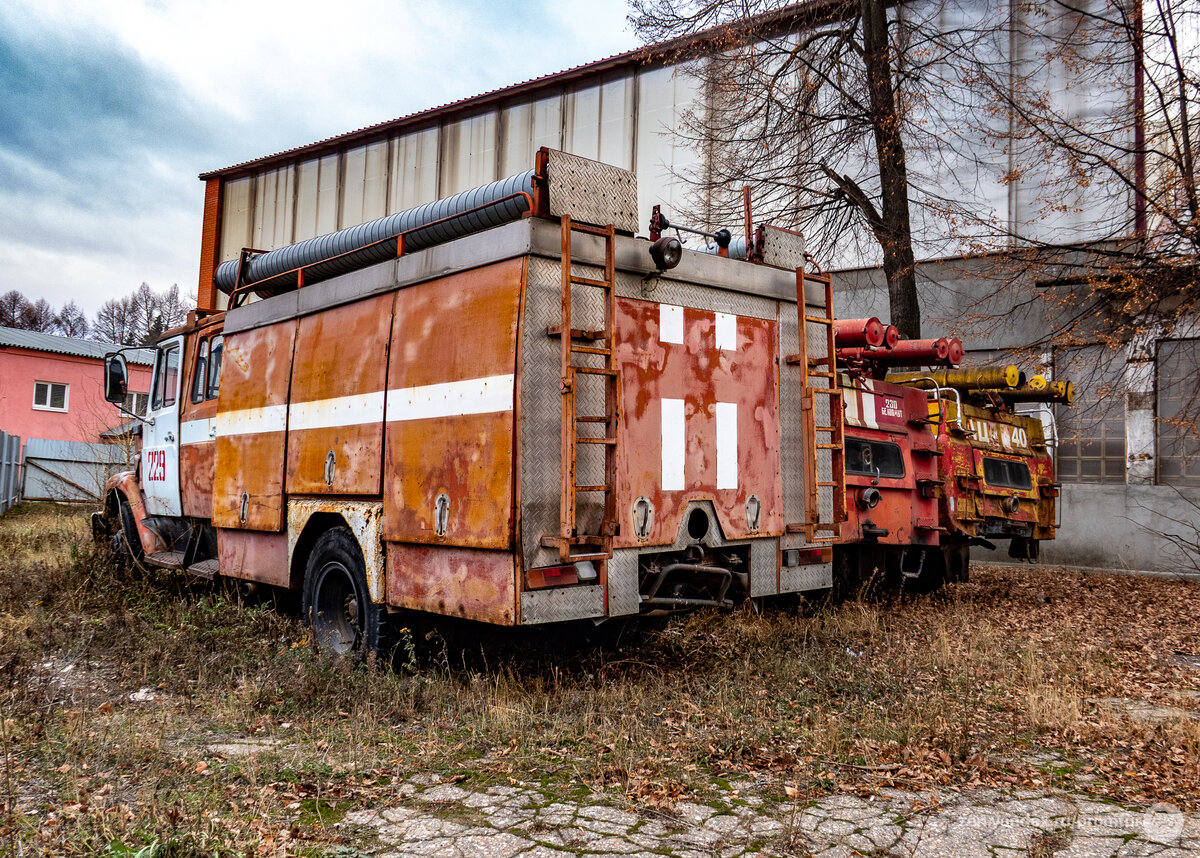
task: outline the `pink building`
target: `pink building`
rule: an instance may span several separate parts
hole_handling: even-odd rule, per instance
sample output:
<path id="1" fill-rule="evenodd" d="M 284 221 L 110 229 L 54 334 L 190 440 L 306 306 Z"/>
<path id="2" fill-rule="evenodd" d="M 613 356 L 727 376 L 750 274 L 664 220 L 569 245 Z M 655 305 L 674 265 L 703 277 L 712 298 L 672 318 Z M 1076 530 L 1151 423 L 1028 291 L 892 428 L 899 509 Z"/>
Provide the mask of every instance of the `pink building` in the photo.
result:
<path id="1" fill-rule="evenodd" d="M 68 441 L 98 442 L 105 431 L 129 420 L 103 398 L 103 356 L 120 347 L 80 339 L 0 327 L 0 429 L 25 440 L 32 438 Z M 125 353 L 129 372 L 130 393 L 126 406 L 140 413 L 144 410 L 150 385 L 153 351 L 141 349 Z"/>

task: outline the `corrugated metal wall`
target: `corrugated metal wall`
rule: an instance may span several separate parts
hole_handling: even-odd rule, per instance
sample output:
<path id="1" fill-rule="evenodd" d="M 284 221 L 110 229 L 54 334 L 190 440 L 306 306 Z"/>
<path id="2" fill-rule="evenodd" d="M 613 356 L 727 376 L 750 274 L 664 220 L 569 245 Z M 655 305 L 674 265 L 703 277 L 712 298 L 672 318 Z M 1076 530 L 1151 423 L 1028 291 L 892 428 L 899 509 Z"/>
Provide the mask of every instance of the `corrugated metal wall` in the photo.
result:
<path id="1" fill-rule="evenodd" d="M 695 104 L 695 84 L 670 68 L 640 69 L 596 82 L 586 81 L 553 95 L 514 101 L 496 109 L 447 119 L 437 125 L 403 133 L 381 141 L 226 182 L 220 242 L 221 261 L 235 258 L 244 246 L 266 251 L 367 221 L 465 190 L 532 168 L 536 149 L 547 146 L 637 171 L 639 180 L 639 210 L 647 220 L 653 204 L 675 205 L 683 189 L 673 174 L 695 162 L 695 156 L 668 135 L 682 112 Z"/>

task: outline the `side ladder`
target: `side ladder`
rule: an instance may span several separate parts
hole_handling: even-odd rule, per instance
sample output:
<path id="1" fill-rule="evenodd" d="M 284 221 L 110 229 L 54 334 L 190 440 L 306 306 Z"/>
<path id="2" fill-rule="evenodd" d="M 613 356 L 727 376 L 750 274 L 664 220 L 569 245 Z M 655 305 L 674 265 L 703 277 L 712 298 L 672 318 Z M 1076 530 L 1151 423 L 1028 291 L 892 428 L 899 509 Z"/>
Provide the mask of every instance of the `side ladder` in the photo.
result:
<path id="1" fill-rule="evenodd" d="M 831 277 L 820 272 L 809 274 L 802 268 L 797 268 L 797 301 L 800 353 L 787 359 L 802 368 L 804 434 L 811 442 L 805 452 L 806 469 L 806 517 L 803 527 L 807 541 L 811 543 L 835 542 L 840 537 L 840 523 L 845 520 L 844 426 L 842 394 L 837 377 L 832 285 Z M 824 316 L 809 316 L 805 298 L 805 286 L 808 281 L 824 285 Z M 808 329 L 809 324 L 821 325 L 825 330 L 826 350 L 823 357 L 810 357 Z M 829 479 L 822 480 L 819 468 L 822 449 L 829 452 L 831 472 Z M 823 489 L 830 490 L 832 508 L 826 517 L 821 515 L 821 494 Z M 825 424 L 817 423 L 817 397 L 826 398 Z"/>
<path id="2" fill-rule="evenodd" d="M 615 489 L 618 418 L 618 373 L 613 335 L 615 266 L 614 229 L 612 225 L 600 227 L 575 222 L 565 215 L 561 220 L 561 264 L 562 320 L 560 325 L 549 328 L 547 333 L 561 339 L 561 490 L 560 529 L 557 536 L 544 536 L 541 541 L 545 547 L 557 547 L 562 561 L 608 559 L 612 553 L 612 539 L 616 531 Z M 579 276 L 572 272 L 572 238 L 574 233 L 596 236 L 604 240 L 604 272 L 601 280 Z M 579 485 L 577 481 L 577 452 L 580 445 L 599 445 L 603 451 L 603 483 Z M 574 304 L 593 289 L 599 292 L 603 308 L 602 328 L 598 329 L 575 328 Z M 583 493 L 603 495 L 603 515 L 596 533 L 581 533 L 577 523 L 577 499 Z M 603 412 L 579 414 L 579 384 L 603 385 Z M 601 427 L 601 433 L 583 428 L 589 426 Z M 584 400 L 601 399 L 594 394 Z M 575 356 L 588 356 L 577 362 Z"/>

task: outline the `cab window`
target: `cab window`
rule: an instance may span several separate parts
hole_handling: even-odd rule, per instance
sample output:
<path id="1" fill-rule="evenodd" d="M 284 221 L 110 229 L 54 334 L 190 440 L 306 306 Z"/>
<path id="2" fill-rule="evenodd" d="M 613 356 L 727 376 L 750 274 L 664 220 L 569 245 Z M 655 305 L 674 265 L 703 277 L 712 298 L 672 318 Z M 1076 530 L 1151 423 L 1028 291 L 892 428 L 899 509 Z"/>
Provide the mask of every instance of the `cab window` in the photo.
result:
<path id="1" fill-rule="evenodd" d="M 886 442 L 847 437 L 845 441 L 845 471 L 850 474 L 894 479 L 904 477 L 905 469 L 901 448 L 897 444 Z"/>
<path id="2" fill-rule="evenodd" d="M 175 404 L 177 393 L 179 368 L 180 364 L 180 346 L 176 344 L 159 352 L 157 362 L 151 408 L 155 410 L 167 407 Z"/>
<path id="3" fill-rule="evenodd" d="M 218 396 L 222 364 L 223 344 L 223 336 L 218 335 L 211 338 L 211 348 L 208 361 L 208 378 L 205 398 L 212 400 Z"/>
<path id="4" fill-rule="evenodd" d="M 990 486 L 1024 490 L 1029 490 L 1032 486 L 1031 474 L 1027 464 L 1021 461 L 984 457 L 983 461 L 985 482 Z"/>
<path id="5" fill-rule="evenodd" d="M 191 397 L 192 403 L 198 403 L 204 400 L 206 388 L 206 379 L 209 360 L 209 341 L 205 339 L 199 343 L 194 370 Z"/>

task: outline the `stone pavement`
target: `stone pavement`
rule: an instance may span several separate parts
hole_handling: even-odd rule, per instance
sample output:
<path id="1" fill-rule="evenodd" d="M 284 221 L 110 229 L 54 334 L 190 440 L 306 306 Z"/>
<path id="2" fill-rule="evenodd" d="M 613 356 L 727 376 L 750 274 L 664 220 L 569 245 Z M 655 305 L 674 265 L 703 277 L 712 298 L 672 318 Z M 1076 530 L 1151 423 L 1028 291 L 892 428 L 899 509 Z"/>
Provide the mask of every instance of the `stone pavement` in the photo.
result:
<path id="1" fill-rule="evenodd" d="M 401 784 L 393 806 L 348 813 L 339 825 L 348 841 L 360 852 L 387 858 L 450 856 L 457 858 L 550 858 L 567 855 L 700 858 L 737 858 L 755 856 L 794 856 L 898 858 L 1021 858 L 1197 858 L 1200 854 L 1200 815 L 1184 815 L 1168 805 L 1134 810 L 1072 794 L 1003 793 L 990 790 L 933 793 L 885 790 L 870 799 L 838 794 L 814 802 L 774 801 L 744 790 L 708 804 L 681 802 L 669 809 L 615 807 L 609 794 L 567 798 L 551 795 L 551 789 L 518 784 L 468 790 L 426 774 Z"/>

